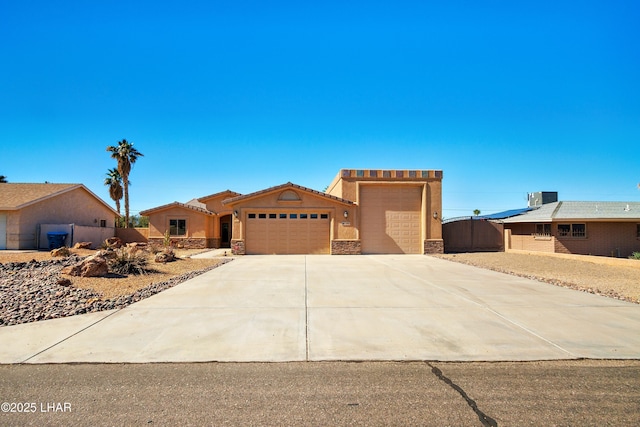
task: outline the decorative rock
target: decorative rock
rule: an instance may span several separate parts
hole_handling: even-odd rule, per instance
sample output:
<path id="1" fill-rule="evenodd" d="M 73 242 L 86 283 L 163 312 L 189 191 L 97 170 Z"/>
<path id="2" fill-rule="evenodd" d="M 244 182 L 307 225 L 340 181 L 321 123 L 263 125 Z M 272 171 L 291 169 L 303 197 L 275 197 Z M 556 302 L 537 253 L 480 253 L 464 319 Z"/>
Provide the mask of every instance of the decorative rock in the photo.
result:
<path id="1" fill-rule="evenodd" d="M 175 254 L 171 251 L 162 251 L 164 252 L 160 252 L 155 255 L 155 262 L 159 263 L 163 263 L 175 261 Z"/>
<path id="2" fill-rule="evenodd" d="M 123 243 L 121 239 L 117 237 L 112 237 L 105 240 L 106 245 L 110 248 L 119 248 L 123 246 Z"/>
<path id="3" fill-rule="evenodd" d="M 72 285 L 72 283 L 70 279 L 66 278 L 60 278 L 57 280 L 57 284 L 61 286 L 68 287 Z"/>
<path id="4" fill-rule="evenodd" d="M 88 277 L 98 277 L 108 275 L 108 266 L 107 261 L 103 256 L 95 255 L 85 259 L 79 263 L 75 265 L 63 268 L 61 273 L 73 276 Z"/>
<path id="5" fill-rule="evenodd" d="M 92 242 L 78 242 L 72 247 L 75 249 L 91 249 L 92 245 Z"/>
<path id="6" fill-rule="evenodd" d="M 51 252 L 51 256 L 54 257 L 66 257 L 70 255 L 70 253 L 69 248 L 65 247 L 59 247 L 61 248 L 53 249 Z"/>

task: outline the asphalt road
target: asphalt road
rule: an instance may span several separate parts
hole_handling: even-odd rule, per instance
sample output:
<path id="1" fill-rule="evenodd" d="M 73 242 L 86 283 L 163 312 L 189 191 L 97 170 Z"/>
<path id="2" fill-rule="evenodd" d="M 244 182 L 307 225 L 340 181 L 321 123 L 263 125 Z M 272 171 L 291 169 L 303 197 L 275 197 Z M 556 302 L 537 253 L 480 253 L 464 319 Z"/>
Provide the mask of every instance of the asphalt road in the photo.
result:
<path id="1" fill-rule="evenodd" d="M 574 360 L 570 361 L 469 363 L 433 362 L 343 362 L 148 364 L 98 364 L 0 365 L 0 425 L 374 425 L 479 426 L 640 426 L 640 361 L 612 361 Z"/>

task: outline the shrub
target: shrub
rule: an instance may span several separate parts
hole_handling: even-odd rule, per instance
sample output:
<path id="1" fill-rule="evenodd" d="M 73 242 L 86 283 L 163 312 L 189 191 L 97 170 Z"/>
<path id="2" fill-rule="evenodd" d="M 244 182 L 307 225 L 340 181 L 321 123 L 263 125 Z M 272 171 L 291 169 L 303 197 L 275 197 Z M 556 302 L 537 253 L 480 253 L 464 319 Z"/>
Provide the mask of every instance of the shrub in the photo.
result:
<path id="1" fill-rule="evenodd" d="M 633 252 L 631 256 L 629 258 L 631 259 L 640 260 L 640 252 Z"/>
<path id="2" fill-rule="evenodd" d="M 116 256 L 108 261 L 109 269 L 112 273 L 120 274 L 122 275 L 135 274 L 139 275 L 148 273 L 148 259 L 144 252 L 138 253 L 133 251 L 129 251 L 124 248 L 121 248 L 115 251 Z"/>

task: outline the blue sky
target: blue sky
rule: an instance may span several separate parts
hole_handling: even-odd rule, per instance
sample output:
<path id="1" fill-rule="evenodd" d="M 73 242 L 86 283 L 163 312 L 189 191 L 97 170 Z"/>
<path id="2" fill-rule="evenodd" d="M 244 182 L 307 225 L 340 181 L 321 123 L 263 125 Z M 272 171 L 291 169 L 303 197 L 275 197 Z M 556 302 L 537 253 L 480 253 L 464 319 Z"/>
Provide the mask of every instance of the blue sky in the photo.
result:
<path id="1" fill-rule="evenodd" d="M 145 155 L 131 170 L 131 213 L 174 201 L 183 201 L 228 189 L 247 193 L 289 181 L 322 191 L 342 168 L 443 170 L 443 217 L 470 215 L 475 208 L 487 213 L 525 206 L 527 191 L 558 191 L 561 200 L 640 200 L 640 24 L 639 1 L 392 1 L 384 2 L 122 1 L 0 1 L 0 173 L 11 182 L 81 182 L 112 205 L 103 181 L 106 171 L 115 165 L 104 148 L 126 137 Z"/>

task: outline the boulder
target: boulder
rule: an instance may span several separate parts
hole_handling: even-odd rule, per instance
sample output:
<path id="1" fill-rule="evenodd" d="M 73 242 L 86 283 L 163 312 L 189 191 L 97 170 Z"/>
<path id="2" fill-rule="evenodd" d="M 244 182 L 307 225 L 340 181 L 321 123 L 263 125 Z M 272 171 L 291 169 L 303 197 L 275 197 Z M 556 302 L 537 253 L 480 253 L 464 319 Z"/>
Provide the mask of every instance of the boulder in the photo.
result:
<path id="1" fill-rule="evenodd" d="M 91 249 L 92 245 L 92 242 L 78 242 L 72 247 L 75 249 Z"/>
<path id="2" fill-rule="evenodd" d="M 163 263 L 175 261 L 175 254 L 171 251 L 162 251 L 164 252 L 160 252 L 155 255 L 155 262 L 158 263 Z"/>
<path id="3" fill-rule="evenodd" d="M 53 249 L 51 252 L 51 256 L 54 257 L 66 257 L 70 255 L 70 251 L 69 248 L 65 247 L 59 247 L 61 248 Z"/>
<path id="4" fill-rule="evenodd" d="M 123 246 L 123 243 L 121 239 L 117 237 L 112 237 L 105 240 L 106 245 L 110 248 L 119 248 Z"/>
<path id="5" fill-rule="evenodd" d="M 77 264 L 63 268 L 61 273 L 73 276 L 88 277 L 98 277 L 107 275 L 109 269 L 106 258 L 103 257 L 96 254 L 96 255 L 86 258 Z"/>

